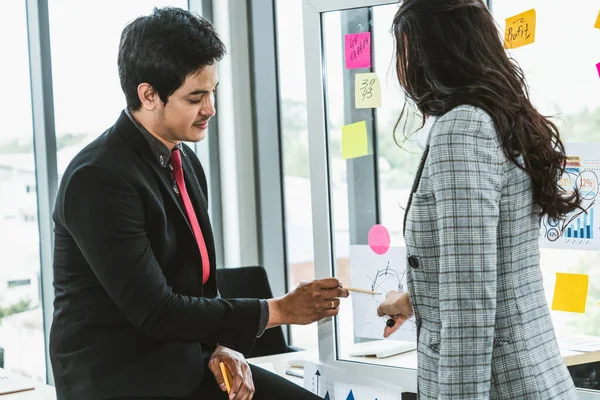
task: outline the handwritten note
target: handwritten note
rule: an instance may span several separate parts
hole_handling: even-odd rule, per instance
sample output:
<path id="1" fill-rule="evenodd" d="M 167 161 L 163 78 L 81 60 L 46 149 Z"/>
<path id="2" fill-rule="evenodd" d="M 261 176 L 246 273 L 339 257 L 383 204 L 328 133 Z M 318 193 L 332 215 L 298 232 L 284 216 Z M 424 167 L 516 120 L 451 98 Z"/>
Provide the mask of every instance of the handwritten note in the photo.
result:
<path id="1" fill-rule="evenodd" d="M 599 75 L 600 77 L 600 63 L 596 64 L 596 67 Z"/>
<path id="2" fill-rule="evenodd" d="M 600 12 L 599 12 L 596 22 L 594 26 L 595 28 L 600 29 Z"/>
<path id="3" fill-rule="evenodd" d="M 366 123 L 364 120 L 356 123 L 348 125 L 342 127 L 342 155 L 343 159 L 350 159 L 368 155 L 368 140 Z"/>
<path id="4" fill-rule="evenodd" d="M 506 26 L 504 47 L 507 49 L 513 49 L 527 45 L 535 42 L 536 20 L 536 13 L 535 8 L 512 17 L 506 19 Z"/>
<path id="5" fill-rule="evenodd" d="M 355 75 L 355 108 L 372 108 L 381 107 L 381 88 L 379 79 L 375 73 L 359 73 Z"/>
<path id="6" fill-rule="evenodd" d="M 371 67 L 371 32 L 363 32 L 361 33 L 345 35 L 345 53 L 346 67 L 347 69 L 362 68 L 367 68 Z"/>
<path id="7" fill-rule="evenodd" d="M 556 282 L 552 306 L 552 310 L 559 311 L 564 311 L 576 313 L 585 313 L 586 304 L 589 282 L 589 276 L 584 274 L 560 273 L 556 273 Z"/>

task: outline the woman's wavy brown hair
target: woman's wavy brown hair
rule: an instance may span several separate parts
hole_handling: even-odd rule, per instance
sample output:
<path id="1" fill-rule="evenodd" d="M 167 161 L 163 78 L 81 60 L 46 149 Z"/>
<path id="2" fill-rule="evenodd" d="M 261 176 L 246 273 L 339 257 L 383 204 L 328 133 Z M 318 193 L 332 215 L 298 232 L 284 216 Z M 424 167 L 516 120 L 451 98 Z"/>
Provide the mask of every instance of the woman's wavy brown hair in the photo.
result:
<path id="1" fill-rule="evenodd" d="M 565 192 L 558 183 L 566 165 L 566 154 L 558 129 L 547 117 L 541 115 L 531 103 L 523 72 L 516 62 L 507 56 L 499 30 L 486 5 L 480 0 L 403 0 L 394 18 L 392 32 L 395 37 L 396 53 L 396 66 L 400 83 L 409 98 L 413 101 L 423 116 L 440 116 L 459 105 L 473 105 L 486 111 L 493 119 L 506 156 L 517 166 L 527 172 L 532 181 L 534 202 L 542 207 L 542 213 L 553 219 L 559 219 L 579 206 L 581 199 L 578 191 L 567 197 Z M 402 111 L 399 121 L 405 113 L 406 107 Z M 522 155 L 523 165 L 518 161 Z"/>

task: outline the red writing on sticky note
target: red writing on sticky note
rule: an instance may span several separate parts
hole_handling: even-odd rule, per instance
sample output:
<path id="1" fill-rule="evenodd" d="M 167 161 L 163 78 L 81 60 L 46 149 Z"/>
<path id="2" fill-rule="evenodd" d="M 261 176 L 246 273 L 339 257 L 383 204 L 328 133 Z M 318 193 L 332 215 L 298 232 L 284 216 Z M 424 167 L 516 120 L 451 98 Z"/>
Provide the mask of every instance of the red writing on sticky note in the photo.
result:
<path id="1" fill-rule="evenodd" d="M 600 77 L 600 63 L 596 64 L 597 70 Z"/>
<path id="2" fill-rule="evenodd" d="M 347 69 L 362 68 L 367 68 L 371 67 L 371 32 L 363 32 L 361 33 L 345 35 L 345 55 L 346 67 Z"/>

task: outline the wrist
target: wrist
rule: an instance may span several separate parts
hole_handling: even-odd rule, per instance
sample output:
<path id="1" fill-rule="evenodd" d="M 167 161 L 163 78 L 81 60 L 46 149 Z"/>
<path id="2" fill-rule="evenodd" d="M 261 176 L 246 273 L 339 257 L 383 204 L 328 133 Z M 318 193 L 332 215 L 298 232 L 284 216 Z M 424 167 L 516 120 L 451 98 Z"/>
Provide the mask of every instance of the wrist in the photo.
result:
<path id="1" fill-rule="evenodd" d="M 283 319 L 283 314 L 281 311 L 281 298 L 275 299 L 268 299 L 267 302 L 269 309 L 269 316 L 267 325 L 267 329 L 279 326 L 285 323 Z"/>

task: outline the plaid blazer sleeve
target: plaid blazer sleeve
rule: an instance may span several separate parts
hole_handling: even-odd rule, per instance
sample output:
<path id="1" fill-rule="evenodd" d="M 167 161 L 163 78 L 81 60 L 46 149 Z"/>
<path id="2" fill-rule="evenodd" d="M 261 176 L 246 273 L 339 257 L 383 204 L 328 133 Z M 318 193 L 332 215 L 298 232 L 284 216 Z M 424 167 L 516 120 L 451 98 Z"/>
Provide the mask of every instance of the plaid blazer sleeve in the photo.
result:
<path id="1" fill-rule="evenodd" d="M 430 183 L 436 204 L 440 245 L 439 290 L 441 329 L 440 357 L 438 375 L 439 399 L 489 399 L 495 314 L 496 310 L 497 231 L 503 174 L 503 155 L 492 120 L 484 111 L 471 107 L 459 107 L 442 116 L 432 131 L 430 139 L 429 162 Z"/>

